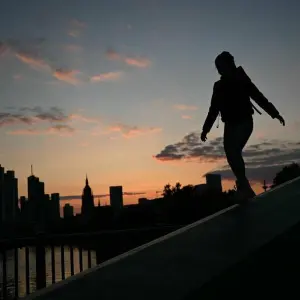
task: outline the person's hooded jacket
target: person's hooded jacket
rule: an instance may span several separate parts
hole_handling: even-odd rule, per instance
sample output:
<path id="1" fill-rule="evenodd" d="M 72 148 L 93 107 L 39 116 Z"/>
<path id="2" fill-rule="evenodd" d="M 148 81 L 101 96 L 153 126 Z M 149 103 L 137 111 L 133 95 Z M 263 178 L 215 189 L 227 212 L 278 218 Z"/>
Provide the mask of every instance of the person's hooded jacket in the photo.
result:
<path id="1" fill-rule="evenodd" d="M 219 81 L 215 82 L 213 89 L 213 93 L 210 106 L 209 111 L 203 126 L 203 132 L 208 133 L 211 129 L 215 121 L 220 113 L 223 123 L 238 123 L 253 115 L 254 111 L 253 108 L 257 110 L 253 105 L 250 99 L 251 98 L 264 110 L 273 118 L 278 117 L 279 113 L 273 104 L 267 100 L 265 96 L 258 89 L 245 72 L 241 66 L 236 69 L 234 76 L 228 78 L 223 76 Z"/>

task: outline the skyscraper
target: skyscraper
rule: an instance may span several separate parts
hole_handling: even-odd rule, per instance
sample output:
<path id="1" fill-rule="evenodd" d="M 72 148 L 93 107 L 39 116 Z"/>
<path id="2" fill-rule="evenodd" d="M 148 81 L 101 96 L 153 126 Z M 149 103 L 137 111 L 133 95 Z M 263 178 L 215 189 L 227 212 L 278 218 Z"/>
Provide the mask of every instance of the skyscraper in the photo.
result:
<path id="1" fill-rule="evenodd" d="M 58 193 L 52 193 L 51 196 L 52 207 L 53 213 L 53 217 L 56 221 L 57 220 L 60 218 L 60 194 Z"/>
<path id="2" fill-rule="evenodd" d="M 86 184 L 83 190 L 82 199 L 82 203 L 81 214 L 86 217 L 91 217 L 94 211 L 94 198 L 91 187 L 89 186 L 89 182 L 87 176 L 86 178 Z"/>
<path id="3" fill-rule="evenodd" d="M 122 208 L 123 206 L 123 191 L 122 186 L 111 186 L 110 189 L 110 204 L 114 211 L 116 211 Z"/>
<path id="4" fill-rule="evenodd" d="M 28 177 L 28 203 L 30 218 L 33 222 L 43 223 L 45 219 L 46 210 L 45 199 L 45 190 L 44 183 L 39 181 L 39 178 L 35 176 L 32 173 L 32 175 Z"/>
<path id="5" fill-rule="evenodd" d="M 4 213 L 3 216 L 4 216 L 3 221 L 6 222 L 12 222 L 16 221 L 19 212 L 18 201 L 18 181 L 16 177 L 15 179 L 15 175 L 14 171 L 7 171 L 4 175 L 4 179 L 2 189 L 3 189 L 2 198 L 2 208 Z"/>

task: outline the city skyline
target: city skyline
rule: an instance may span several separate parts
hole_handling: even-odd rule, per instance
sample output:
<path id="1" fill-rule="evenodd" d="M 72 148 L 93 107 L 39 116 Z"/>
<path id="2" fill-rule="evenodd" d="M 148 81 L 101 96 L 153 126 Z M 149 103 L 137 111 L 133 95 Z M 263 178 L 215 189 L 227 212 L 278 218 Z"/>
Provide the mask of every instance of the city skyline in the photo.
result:
<path id="1" fill-rule="evenodd" d="M 262 192 L 263 180 L 270 182 L 283 165 L 300 160 L 298 82 L 298 55 L 300 48 L 298 36 L 300 4 L 294 0 L 274 2 L 269 0 L 263 2 L 256 0 L 239 4 L 235 1 L 205 1 L 187 0 L 182 2 L 129 0 L 124 3 L 117 1 L 73 1 L 71 6 L 66 2 L 52 1 L 46 4 L 31 0 L 24 3 L 4 3 L 0 13 L 0 136 L 1 140 L 0 161 L 9 170 L 15 170 L 19 181 L 19 195 L 26 195 L 26 179 L 33 163 L 36 175 L 46 182 L 46 194 L 59 191 L 62 196 L 77 196 L 81 194 L 85 174 L 88 174 L 95 195 L 108 195 L 109 186 L 120 185 L 130 194 L 124 196 L 124 203 L 135 203 L 141 195 L 152 198 L 168 183 L 197 184 L 204 182 L 205 173 L 216 171 L 222 174 L 224 190 L 234 187 L 234 179 L 227 167 L 222 147 L 222 123 L 218 129 L 215 124 L 206 144 L 200 142 L 200 131 L 207 113 L 213 85 L 219 77 L 214 66 L 214 57 L 224 50 L 231 52 L 264 94 L 281 112 L 287 123 L 285 128 L 266 115 L 254 115 L 255 128 L 245 152 L 248 165 L 248 174 L 257 192 Z M 77 204 L 76 198 L 64 201 Z"/>
<path id="2" fill-rule="evenodd" d="M 19 195 L 18 190 L 18 178 L 13 170 L 7 170 L 0 163 L 0 215 L 4 221 L 7 218 L 25 220 L 35 220 L 35 218 L 43 218 L 44 213 L 54 220 L 58 211 L 60 216 L 72 216 L 71 211 L 74 215 L 81 215 L 84 217 L 91 217 L 96 207 L 105 206 L 110 206 L 115 211 L 121 210 L 124 206 L 132 204 L 140 204 L 140 200 L 152 201 L 164 198 L 164 190 L 156 191 L 154 196 L 149 198 L 140 196 L 147 194 L 142 192 L 138 193 L 124 192 L 122 185 L 114 186 L 109 186 L 109 194 L 99 195 L 94 195 L 92 186 L 91 188 L 87 174 L 86 173 L 85 182 L 81 195 L 71 196 L 61 196 L 59 192 L 49 193 L 46 192 L 46 183 L 39 177 L 34 174 L 32 164 L 30 174 L 27 178 L 27 195 Z M 205 174 L 206 183 L 194 185 L 195 192 L 200 196 L 208 187 L 221 192 L 223 191 L 222 178 L 221 174 L 210 173 Z M 134 202 L 125 203 L 123 198 L 128 195 L 133 196 L 139 196 Z M 100 197 L 108 197 L 109 205 L 106 201 L 101 203 Z M 178 181 L 175 186 L 179 185 L 179 189 L 183 187 Z M 264 182 L 264 190 L 268 188 Z M 168 183 L 165 187 L 172 187 Z M 190 184 L 184 187 L 192 187 Z"/>

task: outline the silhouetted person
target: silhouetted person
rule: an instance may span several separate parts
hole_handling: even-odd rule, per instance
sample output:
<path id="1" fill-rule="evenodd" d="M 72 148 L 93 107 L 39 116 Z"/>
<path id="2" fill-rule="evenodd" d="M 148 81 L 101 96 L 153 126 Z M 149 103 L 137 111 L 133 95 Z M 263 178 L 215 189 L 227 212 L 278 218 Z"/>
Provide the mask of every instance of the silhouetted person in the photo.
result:
<path id="1" fill-rule="evenodd" d="M 227 160 L 236 178 L 236 182 L 238 197 L 242 200 L 248 199 L 254 197 L 255 195 L 246 176 L 245 165 L 242 155 L 242 151 L 246 144 L 253 130 L 253 120 L 252 116 L 254 112 L 253 108 L 257 110 L 253 105 L 250 99 L 251 98 L 274 119 L 278 119 L 283 126 L 286 124 L 284 120 L 272 103 L 270 103 L 252 82 L 241 66 L 236 67 L 233 56 L 228 52 L 225 51 L 216 57 L 215 62 L 216 67 L 222 78 L 214 84 L 210 108 L 202 129 L 201 140 L 206 142 L 207 136 L 219 114 L 224 124 L 224 148 Z"/>

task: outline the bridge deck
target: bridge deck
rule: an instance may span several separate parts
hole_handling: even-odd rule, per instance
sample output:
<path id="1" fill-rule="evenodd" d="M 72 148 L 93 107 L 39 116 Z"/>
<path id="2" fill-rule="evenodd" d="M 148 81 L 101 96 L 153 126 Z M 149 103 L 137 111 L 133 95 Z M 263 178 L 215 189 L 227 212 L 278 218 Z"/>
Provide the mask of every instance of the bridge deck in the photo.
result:
<path id="1" fill-rule="evenodd" d="M 199 221 L 161 238 L 108 261 L 92 269 L 72 277 L 64 281 L 30 295 L 25 299 L 93 299 L 112 300 L 124 298 L 133 300 L 164 299 L 184 299 L 195 292 L 215 276 L 220 274 L 237 263 L 242 261 L 249 255 L 289 229 L 300 221 L 300 177 L 292 181 L 259 196 L 254 201 L 242 206 L 233 206 L 208 218 Z"/>

